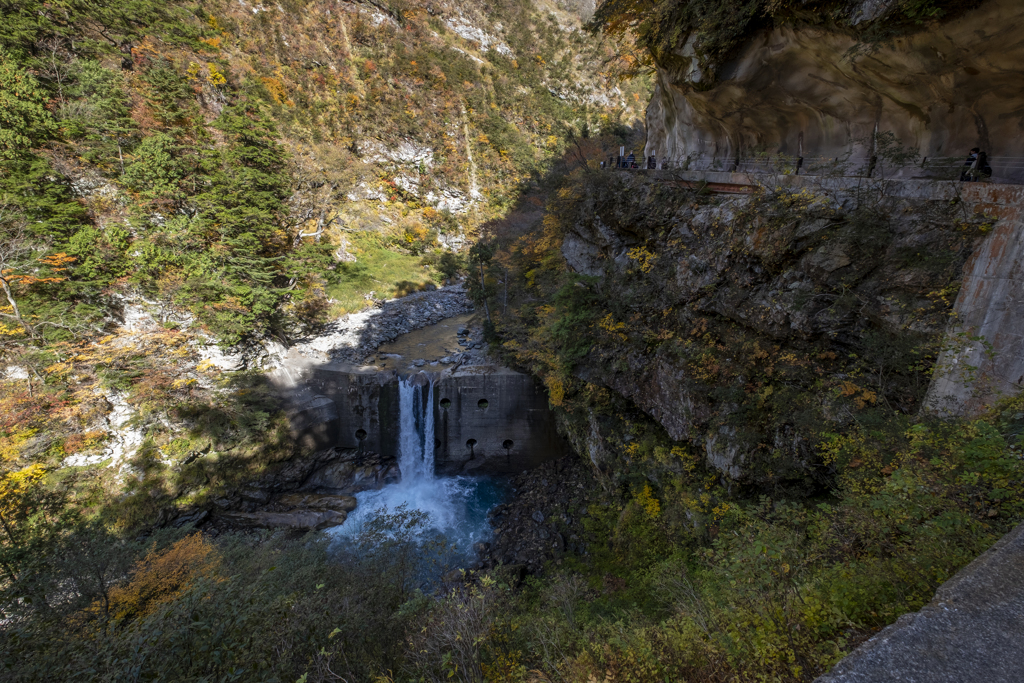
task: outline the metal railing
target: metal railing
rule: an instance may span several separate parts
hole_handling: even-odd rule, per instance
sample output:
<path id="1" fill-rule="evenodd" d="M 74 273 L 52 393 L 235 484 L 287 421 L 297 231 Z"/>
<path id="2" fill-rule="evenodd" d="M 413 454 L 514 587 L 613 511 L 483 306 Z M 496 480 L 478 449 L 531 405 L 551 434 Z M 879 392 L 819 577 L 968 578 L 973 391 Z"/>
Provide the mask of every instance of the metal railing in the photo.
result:
<path id="1" fill-rule="evenodd" d="M 859 177 L 942 180 L 958 180 L 969 167 L 966 157 L 924 157 L 912 164 L 894 165 L 884 159 L 864 157 L 860 158 L 808 156 L 800 157 L 779 154 L 728 158 L 702 154 L 675 160 L 659 160 L 654 157 L 635 157 L 631 163 L 627 157 L 612 156 L 601 162 L 603 168 L 632 170 L 681 170 L 765 174 Z M 983 181 L 1005 184 L 1024 184 L 1024 157 L 993 156 L 986 159 L 992 171 L 991 176 L 978 178 Z"/>

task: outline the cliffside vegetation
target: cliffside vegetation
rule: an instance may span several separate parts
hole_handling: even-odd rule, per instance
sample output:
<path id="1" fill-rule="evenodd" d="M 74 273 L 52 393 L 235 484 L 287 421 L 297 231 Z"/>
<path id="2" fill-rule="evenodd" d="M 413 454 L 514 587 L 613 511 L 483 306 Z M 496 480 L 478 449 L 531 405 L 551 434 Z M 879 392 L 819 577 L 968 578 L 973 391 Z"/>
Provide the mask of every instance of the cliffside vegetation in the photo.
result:
<path id="1" fill-rule="evenodd" d="M 812 680 L 874 631 L 929 601 L 935 588 L 1021 519 L 1022 466 L 1019 455 L 1019 399 L 1011 399 L 981 419 L 942 421 L 920 411 L 931 372 L 942 338 L 965 258 L 992 224 L 957 207 L 898 199 L 885 179 L 848 187 L 826 176 L 800 190 L 769 183 L 749 198 L 724 198 L 625 173 L 576 171 L 553 194 L 542 224 L 522 234 L 495 231 L 490 248 L 496 347 L 543 379 L 566 431 L 604 489 L 603 504 L 585 510 L 591 555 L 563 559 L 561 570 L 506 607 L 516 656 L 564 680 Z"/>

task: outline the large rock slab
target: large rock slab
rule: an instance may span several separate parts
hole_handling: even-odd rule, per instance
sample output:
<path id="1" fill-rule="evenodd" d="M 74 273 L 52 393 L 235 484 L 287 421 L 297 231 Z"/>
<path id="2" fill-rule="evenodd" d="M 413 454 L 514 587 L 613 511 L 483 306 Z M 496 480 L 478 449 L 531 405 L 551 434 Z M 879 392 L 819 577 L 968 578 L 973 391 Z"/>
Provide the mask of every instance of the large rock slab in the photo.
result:
<path id="1" fill-rule="evenodd" d="M 830 673 L 818 678 L 816 683 L 881 683 L 889 681 L 903 683 L 1018 683 L 1024 680 L 1024 574 L 1024 525 L 1020 525 L 939 588 L 932 602 L 918 612 L 905 615 L 842 660 Z"/>
<path id="2" fill-rule="evenodd" d="M 328 510 L 317 511 L 313 510 L 298 509 L 286 512 L 274 512 L 260 511 L 251 513 L 234 511 L 222 513 L 222 518 L 230 522 L 246 527 L 273 528 L 284 528 L 302 531 L 317 531 L 342 524 L 347 519 L 347 513 L 342 511 Z"/>
<path id="3" fill-rule="evenodd" d="M 324 495 L 304 492 L 281 495 L 276 502 L 278 505 L 291 508 L 307 508 L 320 511 L 327 510 L 350 512 L 356 508 L 357 504 L 355 497 L 343 495 Z"/>

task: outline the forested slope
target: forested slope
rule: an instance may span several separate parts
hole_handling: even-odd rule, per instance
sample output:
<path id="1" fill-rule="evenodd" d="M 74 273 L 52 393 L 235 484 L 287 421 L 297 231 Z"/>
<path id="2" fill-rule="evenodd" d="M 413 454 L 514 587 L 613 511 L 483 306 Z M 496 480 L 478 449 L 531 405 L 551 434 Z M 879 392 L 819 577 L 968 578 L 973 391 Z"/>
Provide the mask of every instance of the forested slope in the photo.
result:
<path id="1" fill-rule="evenodd" d="M 453 275 L 461 248 L 483 222 L 504 214 L 518 192 L 541 179 L 570 141 L 625 130 L 643 107 L 639 84 L 618 84 L 619 60 L 611 45 L 580 32 L 578 15 L 515 2 L 495 6 L 367 5 L 327 1 L 276 4 L 109 2 L 5 3 L 1 35 L 0 224 L 2 228 L 3 348 L 7 362 L 5 442 L 11 450 L 9 477 L 29 466 L 55 472 L 61 462 L 84 462 L 181 441 L 169 451 L 183 457 L 209 439 L 200 416 L 220 402 L 216 367 L 201 363 L 203 346 L 220 344 L 257 363 L 267 342 L 287 343 L 339 314 Z M 233 413 L 224 448 L 251 438 L 252 449 L 265 450 L 272 407 Z M 126 450 L 116 427 L 132 417 L 139 424 Z M 131 329 L 139 315 L 155 317 L 163 331 Z M 122 323 L 135 334 L 112 335 Z M 254 417 L 256 430 L 238 424 Z"/>
<path id="2" fill-rule="evenodd" d="M 611 57 L 601 44 L 562 29 L 557 20 L 512 4 L 491 16 L 508 22 L 499 38 L 481 10 L 470 16 L 412 5 L 384 11 L 341 2 L 297 3 L 270 8 L 227 2 L 196 5 L 109 2 L 54 5 L 11 3 L 4 32 L 4 225 L 24 232 L 11 273 L 47 254 L 45 268 L 19 280 L 17 310 L 7 313 L 24 334 L 54 339 L 102 326 L 113 282 L 189 309 L 209 330 L 227 344 L 291 333 L 324 318 L 327 285 L 338 277 L 327 247 L 329 231 L 391 225 L 389 238 L 419 251 L 430 247 L 438 232 L 465 230 L 502 207 L 518 185 L 536 176 L 564 141 L 566 131 L 597 130 L 638 102 L 601 77 L 597 68 Z M 372 207 L 352 209 L 361 197 L 376 199 Z M 593 91 L 612 94 L 594 103 Z M 472 206 L 473 216 L 455 218 Z M 481 41 L 463 40 L 457 30 Z"/>
<path id="3" fill-rule="evenodd" d="M 335 316 L 452 276 L 481 224 L 505 213 L 517 194 L 538 182 L 581 141 L 601 134 L 630 135 L 644 104 L 645 83 L 619 83 L 620 61 L 611 43 L 581 33 L 579 12 L 521 2 L 452 6 L 428 3 L 364 4 L 326 0 L 278 3 L 121 1 L 0 2 L 0 345 L 3 355 L 0 432 L 0 564 L 5 615 L 4 667 L 27 664 L 13 676 L 115 676 L 116 648 L 85 664 L 113 611 L 107 589 L 130 574 L 131 564 L 179 539 L 177 531 L 150 548 L 126 540 L 187 510 L 201 509 L 297 451 L 259 368 L 224 373 L 205 359 L 218 344 L 257 366 L 265 346 L 312 333 Z M 314 641 L 299 637 L 297 659 L 266 662 L 267 669 L 298 677 L 309 665 Z M 37 639 L 74 612 L 86 618 L 59 644 Z M 197 569 L 208 551 L 187 543 L 176 558 Z M 372 656 L 348 669 L 365 677 L 388 666 Z M 129 599 L 124 624 L 150 612 Z M 395 587 L 402 604 L 411 585 L 404 576 Z M 36 659 L 21 648 L 30 643 L 43 647 Z M 165 583 L 171 594 L 195 584 Z M 89 565 L 92 578 L 72 573 Z"/>

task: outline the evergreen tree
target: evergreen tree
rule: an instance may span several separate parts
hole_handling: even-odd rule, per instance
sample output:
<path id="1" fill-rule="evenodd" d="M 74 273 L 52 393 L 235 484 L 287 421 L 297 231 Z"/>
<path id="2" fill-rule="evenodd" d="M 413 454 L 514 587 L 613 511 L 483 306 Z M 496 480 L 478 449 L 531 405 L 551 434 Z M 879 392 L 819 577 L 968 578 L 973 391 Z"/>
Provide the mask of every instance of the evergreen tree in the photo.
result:
<path id="1" fill-rule="evenodd" d="M 154 202 L 158 205 L 168 205 L 178 208 L 185 196 L 183 184 L 189 171 L 184 152 L 174 138 L 166 133 L 157 133 L 143 139 L 136 149 L 120 180 L 125 187 L 139 194 L 142 199 Z"/>
<path id="2" fill-rule="evenodd" d="M 45 108 L 46 94 L 36 79 L 18 64 L 6 51 L 0 50 L 0 159 L 8 160 L 23 159 L 30 156 L 32 148 L 55 133 L 55 126 L 49 112 Z"/>
<path id="3" fill-rule="evenodd" d="M 227 344 L 235 345 L 251 338 L 282 333 L 279 306 L 288 293 L 284 259 L 291 244 L 282 225 L 282 215 L 289 188 L 284 151 L 276 141 L 276 132 L 251 104 L 227 107 L 213 125 L 224 134 L 226 144 L 213 153 L 205 187 L 195 198 L 197 217 L 189 226 L 190 235 L 208 240 L 206 251 L 186 265 L 187 281 L 184 296 L 194 298 L 193 307 L 205 323 Z"/>
<path id="4" fill-rule="evenodd" d="M 129 115 L 129 102 L 124 90 L 123 78 L 119 72 L 105 68 L 97 62 L 89 60 L 78 60 L 73 66 L 74 85 L 68 90 L 75 99 L 72 106 L 65 107 L 63 124 L 67 138 L 84 142 L 83 157 L 108 172 L 124 173 L 125 168 L 125 158 L 131 151 L 138 133 L 138 127 Z"/>

